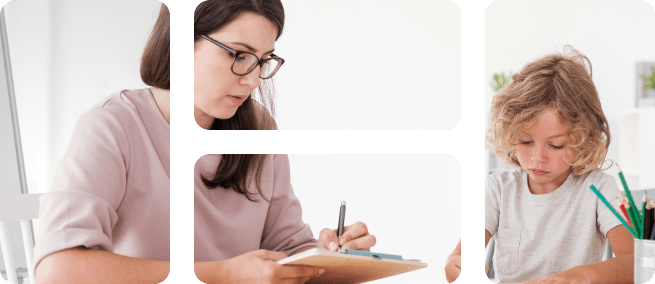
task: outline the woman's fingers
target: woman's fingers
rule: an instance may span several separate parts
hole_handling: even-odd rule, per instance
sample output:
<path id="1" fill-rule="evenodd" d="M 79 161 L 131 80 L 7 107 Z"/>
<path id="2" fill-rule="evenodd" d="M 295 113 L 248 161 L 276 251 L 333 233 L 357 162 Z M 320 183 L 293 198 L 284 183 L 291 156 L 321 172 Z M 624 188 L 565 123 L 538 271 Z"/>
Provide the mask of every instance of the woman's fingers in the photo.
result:
<path id="1" fill-rule="evenodd" d="M 258 257 L 265 260 L 268 260 L 276 262 L 287 257 L 287 255 L 281 252 L 265 250 L 261 249 L 255 252 Z"/>
<path id="2" fill-rule="evenodd" d="M 341 246 L 342 249 L 359 250 L 361 250 L 370 251 L 370 247 L 374 246 L 376 243 L 376 239 L 374 235 L 367 235 L 360 237 L 345 243 L 345 244 Z"/>
<path id="3" fill-rule="evenodd" d="M 344 228 L 344 232 L 342 236 L 339 240 L 340 245 L 342 246 L 351 241 L 360 237 L 368 235 L 368 230 L 367 226 L 363 223 L 362 222 L 358 222 L 350 226 L 348 226 Z"/>
<path id="4" fill-rule="evenodd" d="M 286 266 L 282 265 L 279 269 L 279 279 L 301 279 L 306 278 L 310 279 L 322 275 L 325 271 L 325 269 L 319 267 L 303 266 Z"/>
<path id="5" fill-rule="evenodd" d="M 320 232 L 319 236 L 318 245 L 319 248 L 330 250 L 333 251 L 337 251 L 339 247 L 338 243 L 339 239 L 337 237 L 337 233 L 333 230 L 328 229 L 324 229 Z"/>

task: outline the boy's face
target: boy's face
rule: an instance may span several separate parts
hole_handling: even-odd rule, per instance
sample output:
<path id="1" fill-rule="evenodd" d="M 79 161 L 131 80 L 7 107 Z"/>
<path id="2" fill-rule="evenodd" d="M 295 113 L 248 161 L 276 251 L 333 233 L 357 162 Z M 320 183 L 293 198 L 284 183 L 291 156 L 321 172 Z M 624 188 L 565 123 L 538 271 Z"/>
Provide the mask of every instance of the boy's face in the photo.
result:
<path id="1" fill-rule="evenodd" d="M 548 110 L 538 117 L 535 122 L 519 132 L 518 137 L 519 140 L 516 146 L 516 155 L 521 167 L 529 174 L 528 184 L 531 192 L 535 194 L 542 194 L 549 193 L 556 190 L 566 179 L 571 171 L 571 166 L 565 162 L 570 159 L 570 152 L 568 148 L 570 143 L 569 133 L 559 120 L 559 116 L 555 112 Z"/>

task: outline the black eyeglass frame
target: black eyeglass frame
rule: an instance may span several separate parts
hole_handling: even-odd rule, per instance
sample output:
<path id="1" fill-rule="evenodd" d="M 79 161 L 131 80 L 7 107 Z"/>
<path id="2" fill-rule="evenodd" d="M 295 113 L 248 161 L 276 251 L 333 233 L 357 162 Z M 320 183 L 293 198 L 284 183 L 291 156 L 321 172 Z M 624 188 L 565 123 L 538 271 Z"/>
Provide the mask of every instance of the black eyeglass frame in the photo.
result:
<path id="1" fill-rule="evenodd" d="M 268 61 L 273 60 L 280 62 L 279 63 L 275 70 L 272 71 L 270 76 L 263 78 L 260 75 L 259 79 L 269 79 L 273 77 L 284 63 L 285 61 L 284 59 L 276 56 L 265 60 L 261 59 L 256 55 L 254 53 L 242 51 L 237 51 L 209 37 L 205 35 L 201 35 L 201 37 L 224 49 L 230 53 L 234 58 L 233 64 L 232 65 L 231 70 L 235 75 L 242 76 L 248 75 L 250 73 L 259 65 L 262 69 L 264 64 Z M 236 63 L 236 60 L 240 54 L 250 54 L 256 57 L 258 61 L 258 63 L 252 66 L 246 73 L 240 74 L 234 71 L 234 67 Z"/>

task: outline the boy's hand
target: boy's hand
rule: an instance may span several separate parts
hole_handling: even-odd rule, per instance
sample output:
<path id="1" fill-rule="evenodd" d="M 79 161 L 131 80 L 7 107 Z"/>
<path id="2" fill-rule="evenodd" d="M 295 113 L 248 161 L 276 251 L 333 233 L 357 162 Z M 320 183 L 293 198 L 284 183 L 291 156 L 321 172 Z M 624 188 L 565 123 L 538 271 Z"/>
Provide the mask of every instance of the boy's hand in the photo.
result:
<path id="1" fill-rule="evenodd" d="M 523 284 L 543 284 L 558 283 L 565 284 L 569 283 L 584 284 L 590 284 L 593 282 L 589 279 L 589 275 L 577 267 L 553 275 L 525 282 Z"/>

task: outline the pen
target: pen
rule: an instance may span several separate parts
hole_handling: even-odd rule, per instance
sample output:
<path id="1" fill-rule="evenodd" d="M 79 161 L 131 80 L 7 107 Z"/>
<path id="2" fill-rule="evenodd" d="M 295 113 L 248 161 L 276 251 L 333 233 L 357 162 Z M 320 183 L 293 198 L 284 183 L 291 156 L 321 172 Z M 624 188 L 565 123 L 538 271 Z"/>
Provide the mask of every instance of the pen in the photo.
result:
<path id="1" fill-rule="evenodd" d="M 339 217 L 338 229 L 338 233 L 337 235 L 339 240 L 342 237 L 344 229 L 345 216 L 346 206 L 346 202 L 344 201 L 341 202 Z M 340 244 L 339 247 L 340 249 Z"/>

